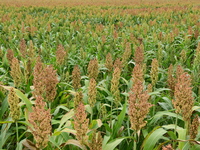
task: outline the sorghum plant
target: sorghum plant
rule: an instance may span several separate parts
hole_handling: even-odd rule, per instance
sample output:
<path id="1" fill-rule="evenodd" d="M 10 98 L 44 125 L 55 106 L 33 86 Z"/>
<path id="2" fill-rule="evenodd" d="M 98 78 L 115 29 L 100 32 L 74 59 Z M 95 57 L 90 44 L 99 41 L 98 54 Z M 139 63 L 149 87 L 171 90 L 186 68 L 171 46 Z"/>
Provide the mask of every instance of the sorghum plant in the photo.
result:
<path id="1" fill-rule="evenodd" d="M 98 64 L 98 60 L 96 58 L 91 60 L 90 61 L 88 67 L 88 77 L 90 78 L 94 78 L 96 80 L 98 76 L 99 72 Z"/>
<path id="2" fill-rule="evenodd" d="M 151 66 L 151 74 L 150 72 L 152 85 L 154 87 L 158 79 L 158 70 L 159 66 L 158 62 L 156 58 L 155 57 L 152 61 Z"/>
<path id="3" fill-rule="evenodd" d="M 131 128 L 137 132 L 138 131 L 146 125 L 146 121 L 144 121 L 145 118 L 149 111 L 149 108 L 153 106 L 148 101 L 149 97 L 148 92 L 144 90 L 143 83 L 144 79 L 141 79 L 142 76 L 143 78 L 143 73 L 142 68 L 138 67 L 139 68 L 134 69 L 133 73 L 133 77 L 141 77 L 139 78 L 133 78 L 134 82 L 133 86 L 130 93 L 129 94 L 129 101 L 128 99 L 129 105 L 129 115 L 131 124 Z M 141 65 L 137 65 L 135 67 L 139 66 Z"/>
<path id="4" fill-rule="evenodd" d="M 51 126 L 51 119 L 50 108 L 49 110 L 45 110 L 45 106 L 46 104 L 41 96 L 38 96 L 36 99 L 35 103 L 35 107 L 32 107 L 33 111 L 34 112 L 29 113 L 29 119 L 28 119 L 31 125 L 33 125 L 28 128 L 32 131 L 32 133 L 36 142 L 36 147 L 40 149 L 42 149 L 46 147 L 48 145 L 49 137 L 50 136 L 52 127 Z"/>
<path id="5" fill-rule="evenodd" d="M 88 92 L 88 101 L 91 107 L 95 107 L 94 106 L 96 102 L 97 89 L 96 88 L 96 82 L 94 78 L 91 78 L 89 83 Z"/>
<path id="6" fill-rule="evenodd" d="M 111 53 L 108 53 L 106 56 L 106 61 L 105 66 L 108 70 L 109 72 L 112 71 L 113 67 L 113 62 Z"/>
<path id="7" fill-rule="evenodd" d="M 57 65 L 63 65 L 65 61 L 66 57 L 66 53 L 67 54 L 63 46 L 62 45 L 58 45 L 56 53 L 56 61 Z"/>
<path id="8" fill-rule="evenodd" d="M 121 71 L 118 67 L 114 69 L 113 76 L 111 82 L 111 89 L 110 89 L 114 99 L 116 99 L 114 101 L 117 107 L 119 103 L 121 98 L 120 98 L 119 83 L 120 76 L 121 72 Z"/>
<path id="9" fill-rule="evenodd" d="M 78 66 L 79 65 L 76 65 L 73 70 L 72 73 L 72 84 L 75 90 L 78 90 L 81 86 L 80 82 L 81 80 L 81 75 L 80 70 Z"/>
<path id="10" fill-rule="evenodd" d="M 180 75 L 179 74 L 176 85 L 175 86 L 175 90 L 174 94 L 175 98 L 172 102 L 175 108 L 176 113 L 181 114 L 182 114 L 183 118 L 184 121 L 189 122 L 192 114 L 192 109 L 194 101 L 194 99 L 192 95 L 192 91 L 190 75 L 186 73 L 184 73 Z"/>
<path id="11" fill-rule="evenodd" d="M 200 124 L 199 122 L 199 118 L 198 115 L 196 115 L 192 122 L 190 126 L 189 135 L 190 135 L 190 139 L 195 139 L 198 133 L 198 128 Z"/>
<path id="12" fill-rule="evenodd" d="M 11 88 L 8 95 L 8 101 L 10 108 L 10 113 L 13 120 L 13 121 L 17 121 L 20 117 L 20 106 L 18 105 L 19 103 L 19 99 L 16 94 L 14 90 L 14 88 Z"/>
<path id="13" fill-rule="evenodd" d="M 84 105 L 81 101 L 78 105 L 78 106 L 75 110 L 74 124 L 74 128 L 76 131 L 76 137 L 79 142 L 83 145 L 88 145 L 88 137 L 87 133 L 88 131 L 89 119 L 87 119 L 87 114 L 86 114 Z"/>
<path id="14" fill-rule="evenodd" d="M 22 85 L 23 82 L 23 74 L 22 74 L 20 66 L 19 61 L 18 59 L 14 57 L 11 64 L 11 69 L 10 73 L 14 81 L 14 83 L 15 87 L 19 87 L 21 83 Z"/>

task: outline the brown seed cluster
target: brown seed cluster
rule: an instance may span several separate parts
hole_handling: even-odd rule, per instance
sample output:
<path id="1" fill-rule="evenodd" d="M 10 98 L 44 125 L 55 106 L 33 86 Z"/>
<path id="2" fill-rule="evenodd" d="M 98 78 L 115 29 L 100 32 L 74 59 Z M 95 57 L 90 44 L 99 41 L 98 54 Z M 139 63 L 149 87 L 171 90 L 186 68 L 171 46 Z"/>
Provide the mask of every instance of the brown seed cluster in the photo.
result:
<path id="1" fill-rule="evenodd" d="M 14 52 L 10 49 L 7 50 L 7 55 L 6 55 L 9 62 L 9 64 L 11 64 L 14 57 Z"/>
<path id="2" fill-rule="evenodd" d="M 136 131 L 138 131 L 143 127 L 146 125 L 146 121 L 144 121 L 145 118 L 149 111 L 149 108 L 153 106 L 148 102 L 149 97 L 148 92 L 144 90 L 143 83 L 144 79 L 139 78 L 135 78 L 137 79 L 134 79 L 134 83 L 130 93 L 129 94 L 129 101 L 128 99 L 129 105 L 129 115 L 131 124 L 131 128 Z M 138 68 L 133 71 L 136 75 L 132 75 L 138 77 L 136 76 L 142 77 L 143 75 L 143 73 L 142 68 Z M 137 66 L 136 64 L 135 68 Z"/>
<path id="3" fill-rule="evenodd" d="M 45 110 L 45 106 L 46 104 L 41 96 L 38 96 L 36 99 L 35 103 L 35 107 L 32 108 L 33 110 L 34 111 L 29 114 L 29 121 L 32 126 L 32 127 L 28 128 L 32 131 L 32 133 L 36 142 L 36 147 L 42 149 L 46 147 L 48 145 L 49 137 L 51 133 L 52 128 L 51 125 L 51 117 L 50 110 Z"/>
<path id="4" fill-rule="evenodd" d="M 141 47 L 137 47 L 134 54 L 134 59 L 136 64 L 138 64 L 142 65 L 144 61 L 144 53 L 142 47 L 140 46 Z"/>
<path id="5" fill-rule="evenodd" d="M 122 65 L 125 66 L 127 62 L 130 57 L 132 52 L 131 51 L 131 46 L 129 42 L 127 45 L 126 43 L 126 47 L 124 52 L 122 56 Z"/>
<path id="6" fill-rule="evenodd" d="M 18 59 L 14 57 L 11 64 L 11 69 L 10 73 L 14 81 L 14 83 L 15 87 L 19 87 L 20 85 L 23 81 L 23 75 L 20 68 L 19 60 Z"/>
<path id="7" fill-rule="evenodd" d="M 57 65 L 63 65 L 65 62 L 65 60 L 67 56 L 67 54 L 63 46 L 62 45 L 58 45 L 57 51 L 56 54 L 56 61 Z"/>
<path id="8" fill-rule="evenodd" d="M 162 147 L 162 150 L 174 150 L 172 146 L 170 145 L 172 144 L 168 144 L 168 145 Z"/>
<path id="9" fill-rule="evenodd" d="M 18 105 L 19 103 L 19 99 L 16 94 L 14 90 L 14 88 L 11 88 L 9 92 L 8 98 L 8 102 L 10 107 L 10 113 L 13 120 L 13 121 L 17 121 L 20 117 L 20 106 Z"/>
<path id="10" fill-rule="evenodd" d="M 84 105 L 81 101 L 78 106 L 75 110 L 74 124 L 74 128 L 77 132 L 76 133 L 76 137 L 79 142 L 83 145 L 87 145 L 88 143 L 88 137 L 87 133 L 88 131 L 89 119 L 87 119 L 87 114 L 86 114 Z"/>
<path id="11" fill-rule="evenodd" d="M 56 88 L 58 81 L 56 73 L 56 70 L 54 70 L 52 65 L 49 66 L 47 66 L 44 70 L 44 74 L 45 72 L 44 76 L 45 90 L 45 96 L 46 100 L 52 102 L 54 99 L 56 95 L 56 90 L 57 90 Z"/>
<path id="12" fill-rule="evenodd" d="M 196 115 L 192 122 L 190 126 L 189 135 L 190 135 L 190 139 L 195 139 L 198 133 L 198 128 L 200 124 L 199 122 L 199 118 L 198 115 Z"/>
<path id="13" fill-rule="evenodd" d="M 122 64 L 122 60 L 121 62 L 120 58 L 117 58 L 114 62 L 113 68 L 116 69 L 114 68 L 119 68 L 121 71 L 123 67 Z"/>
<path id="14" fill-rule="evenodd" d="M 43 96 L 44 99 L 51 102 L 53 101 L 56 95 L 56 86 L 58 82 L 57 76 L 56 74 L 56 70 L 53 69 L 53 66 L 49 65 L 51 66 L 44 67 L 44 65 L 41 61 L 40 58 L 37 58 L 37 62 L 34 69 L 34 78 L 33 82 L 34 88 L 33 94 L 35 98 L 38 96 Z"/>
<path id="15" fill-rule="evenodd" d="M 117 106 L 118 106 L 119 103 L 121 98 L 120 98 L 119 83 L 121 72 L 121 70 L 117 67 L 116 69 L 115 67 L 113 74 L 111 82 L 111 89 L 110 89 L 114 99 L 116 100 L 114 101 Z"/>
<path id="16" fill-rule="evenodd" d="M 158 80 L 158 72 L 159 66 L 158 62 L 156 58 L 155 57 L 152 61 L 151 66 L 151 71 L 150 75 L 151 77 L 152 85 L 154 88 L 155 85 Z"/>
<path id="17" fill-rule="evenodd" d="M 83 95 L 82 91 L 79 91 L 75 93 L 74 102 L 74 108 L 76 109 L 77 108 L 79 104 L 83 102 Z"/>
<path id="18" fill-rule="evenodd" d="M 97 89 L 96 88 L 96 82 L 94 78 L 91 78 L 89 83 L 88 94 L 88 101 L 91 107 L 94 107 L 96 102 Z"/>
<path id="19" fill-rule="evenodd" d="M 182 114 L 184 122 L 185 121 L 190 121 L 190 120 L 192 113 L 192 109 L 194 101 L 194 99 L 192 95 L 192 91 L 190 75 L 186 73 L 184 73 L 179 76 L 178 77 L 177 82 L 175 86 L 175 93 L 174 91 L 175 100 L 172 100 L 172 102 L 175 108 L 176 113 Z"/>
<path id="20" fill-rule="evenodd" d="M 27 53 L 27 49 L 26 42 L 24 39 L 21 39 L 20 44 L 20 52 L 22 57 L 25 58 Z"/>
<path id="21" fill-rule="evenodd" d="M 141 67 L 141 65 L 137 64 L 136 65 L 133 70 L 132 75 L 133 84 L 139 81 L 141 81 L 143 83 L 144 82 L 144 78 L 143 71 Z"/>
<path id="22" fill-rule="evenodd" d="M 92 137 L 92 139 L 90 143 L 89 142 L 89 146 L 90 150 L 102 150 L 102 142 L 103 140 L 100 132 L 96 133 L 97 132 L 93 132 Z"/>
<path id="23" fill-rule="evenodd" d="M 167 80 L 168 86 L 171 91 L 170 92 L 171 96 L 173 96 L 174 95 L 175 85 L 176 80 L 173 76 L 173 66 L 171 63 L 168 69 L 168 79 Z"/>
<path id="24" fill-rule="evenodd" d="M 78 90 L 81 86 L 80 82 L 81 80 L 81 75 L 80 70 L 78 66 L 79 65 L 76 65 L 73 70 L 72 73 L 72 84 L 75 90 Z"/>
<path id="25" fill-rule="evenodd" d="M 98 60 L 96 58 L 91 60 L 90 61 L 88 67 L 88 77 L 90 78 L 94 78 L 96 80 L 98 76 L 99 72 L 98 64 Z"/>
<path id="26" fill-rule="evenodd" d="M 106 60 L 105 67 L 109 70 L 107 71 L 111 72 L 113 68 L 113 62 L 111 53 L 108 53 L 106 56 Z"/>

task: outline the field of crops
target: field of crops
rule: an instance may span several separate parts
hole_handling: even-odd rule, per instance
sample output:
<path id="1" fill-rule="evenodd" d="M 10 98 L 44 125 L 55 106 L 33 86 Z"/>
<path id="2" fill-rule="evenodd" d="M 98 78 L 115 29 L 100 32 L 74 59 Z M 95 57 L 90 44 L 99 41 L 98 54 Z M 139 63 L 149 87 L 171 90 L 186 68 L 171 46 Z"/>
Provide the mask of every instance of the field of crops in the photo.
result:
<path id="1" fill-rule="evenodd" d="M 72 2 L 63 0 L 53 1 L 47 0 L 43 1 L 35 0 L 1 0 L 0 5 L 0 130 L 0 150 L 94 150 L 200 150 L 200 28 L 200 0 L 194 0 L 159 0 L 147 0 L 135 1 L 127 0 L 123 1 L 101 0 L 97 1 L 91 0 L 76 0 Z"/>

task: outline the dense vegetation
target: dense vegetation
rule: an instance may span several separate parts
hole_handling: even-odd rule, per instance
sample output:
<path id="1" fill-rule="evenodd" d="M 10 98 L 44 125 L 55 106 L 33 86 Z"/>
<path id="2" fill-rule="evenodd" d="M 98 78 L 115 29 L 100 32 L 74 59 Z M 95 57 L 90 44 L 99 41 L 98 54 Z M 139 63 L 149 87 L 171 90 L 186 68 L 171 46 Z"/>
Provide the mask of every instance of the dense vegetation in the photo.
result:
<path id="1" fill-rule="evenodd" d="M 161 149 L 166 150 L 178 149 L 185 150 L 195 150 L 200 149 L 200 130 L 199 125 L 200 101 L 200 4 L 196 0 L 192 3 L 175 1 L 171 3 L 159 3 L 155 1 L 151 5 L 146 1 L 138 3 L 119 3 L 101 1 L 97 3 L 90 1 L 81 5 L 80 1 L 67 6 L 60 6 L 59 4 L 49 3 L 45 6 L 35 6 L 27 1 L 17 2 L 2 2 L 0 6 L 0 108 L 0 149 L 17 150 L 25 149 L 66 150 L 86 149 L 95 150 L 115 150 L 120 149 L 128 150 L 132 149 L 157 150 Z"/>

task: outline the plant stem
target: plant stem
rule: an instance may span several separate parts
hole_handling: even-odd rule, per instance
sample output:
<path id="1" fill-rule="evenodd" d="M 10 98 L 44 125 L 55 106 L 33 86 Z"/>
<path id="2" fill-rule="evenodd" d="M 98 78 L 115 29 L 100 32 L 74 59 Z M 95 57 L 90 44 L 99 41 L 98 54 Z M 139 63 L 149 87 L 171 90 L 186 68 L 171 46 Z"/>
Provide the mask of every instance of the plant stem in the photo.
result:
<path id="1" fill-rule="evenodd" d="M 137 144 L 137 132 L 135 132 L 134 135 L 134 150 L 137 150 L 137 146 L 136 148 Z"/>
<path id="2" fill-rule="evenodd" d="M 17 144 L 19 142 L 19 138 L 18 129 L 18 122 L 17 121 L 15 122 L 16 126 L 16 132 L 17 140 Z"/>
<path id="3" fill-rule="evenodd" d="M 176 114 L 175 127 L 174 131 L 174 135 L 176 135 L 177 125 L 178 118 L 178 114 Z M 173 148 L 175 148 L 175 145 L 176 143 L 173 139 Z"/>

